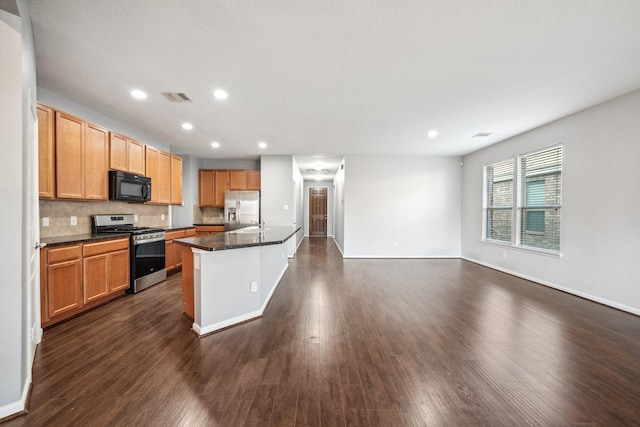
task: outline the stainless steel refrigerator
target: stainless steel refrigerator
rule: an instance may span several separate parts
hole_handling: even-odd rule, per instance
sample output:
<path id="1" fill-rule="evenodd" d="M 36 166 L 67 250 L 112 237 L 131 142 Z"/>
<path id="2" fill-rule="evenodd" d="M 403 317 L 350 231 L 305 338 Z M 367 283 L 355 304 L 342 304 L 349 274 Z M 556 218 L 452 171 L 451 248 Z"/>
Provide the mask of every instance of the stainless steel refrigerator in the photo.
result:
<path id="1" fill-rule="evenodd" d="M 260 191 L 225 191 L 224 207 L 225 231 L 230 231 L 245 227 L 259 225 L 260 221 Z"/>

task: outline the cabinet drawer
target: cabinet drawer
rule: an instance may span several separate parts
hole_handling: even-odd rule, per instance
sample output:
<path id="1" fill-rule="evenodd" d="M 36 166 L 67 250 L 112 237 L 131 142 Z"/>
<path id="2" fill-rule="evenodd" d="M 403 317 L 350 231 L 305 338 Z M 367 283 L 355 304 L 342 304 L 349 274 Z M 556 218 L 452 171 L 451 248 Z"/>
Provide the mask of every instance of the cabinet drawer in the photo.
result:
<path id="1" fill-rule="evenodd" d="M 81 247 L 78 243 L 77 245 L 73 245 L 65 246 L 58 247 L 48 248 L 48 264 L 53 264 L 79 259 L 81 255 Z"/>
<path id="2" fill-rule="evenodd" d="M 179 230 L 177 231 L 171 231 L 166 233 L 166 241 L 171 241 L 174 239 L 184 238 L 185 236 L 185 230 Z"/>
<path id="3" fill-rule="evenodd" d="M 205 232 L 224 232 L 224 225 L 210 225 L 208 226 L 197 226 L 196 229 L 196 233 Z"/>
<path id="4" fill-rule="evenodd" d="M 122 239 L 112 240 L 94 243 L 84 244 L 83 249 L 83 256 L 87 257 L 116 251 L 126 249 L 129 247 L 129 238 L 124 238 Z"/>
<path id="5" fill-rule="evenodd" d="M 196 235 L 196 228 L 190 228 L 186 230 L 185 231 L 185 237 L 192 237 Z"/>

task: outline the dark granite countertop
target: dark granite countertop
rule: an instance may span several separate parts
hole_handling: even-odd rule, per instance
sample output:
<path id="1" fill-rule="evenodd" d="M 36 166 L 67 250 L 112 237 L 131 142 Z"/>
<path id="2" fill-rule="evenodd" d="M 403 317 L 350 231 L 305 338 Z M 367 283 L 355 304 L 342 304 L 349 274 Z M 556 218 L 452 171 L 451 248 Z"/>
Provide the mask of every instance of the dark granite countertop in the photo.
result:
<path id="1" fill-rule="evenodd" d="M 232 231 L 209 236 L 174 239 L 176 243 L 208 251 L 215 251 L 260 246 L 282 244 L 302 228 L 298 226 L 277 226 L 271 227 L 267 226 L 264 231 L 260 231 L 255 227 L 248 227 L 239 231 Z"/>
<path id="2" fill-rule="evenodd" d="M 177 231 L 195 228 L 195 225 L 191 225 L 193 226 L 180 226 L 164 228 L 166 232 Z"/>
<path id="3" fill-rule="evenodd" d="M 129 238 L 129 233 L 105 233 L 103 234 L 84 234 L 60 236 L 44 238 L 40 238 L 40 242 L 48 247 L 59 246 L 70 244 L 83 243 L 90 243 L 92 242 L 110 240 L 120 238 Z"/>

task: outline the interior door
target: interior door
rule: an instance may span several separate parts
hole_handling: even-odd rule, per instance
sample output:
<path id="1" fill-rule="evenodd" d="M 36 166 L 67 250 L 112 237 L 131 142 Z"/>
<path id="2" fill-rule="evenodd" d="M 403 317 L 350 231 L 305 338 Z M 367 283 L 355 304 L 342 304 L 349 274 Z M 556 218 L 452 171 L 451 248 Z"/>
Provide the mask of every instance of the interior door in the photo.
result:
<path id="1" fill-rule="evenodd" d="M 309 237 L 327 237 L 327 188 L 321 187 L 309 187 L 309 210 L 310 214 L 309 223 Z"/>

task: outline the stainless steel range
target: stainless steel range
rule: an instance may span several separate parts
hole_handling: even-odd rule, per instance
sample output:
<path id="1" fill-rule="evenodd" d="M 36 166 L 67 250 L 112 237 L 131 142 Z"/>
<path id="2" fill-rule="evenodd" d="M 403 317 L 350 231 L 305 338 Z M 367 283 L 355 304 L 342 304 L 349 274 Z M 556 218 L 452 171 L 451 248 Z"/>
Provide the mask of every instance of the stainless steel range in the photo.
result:
<path id="1" fill-rule="evenodd" d="M 159 228 L 141 227 L 134 227 L 135 218 L 134 214 L 115 214 L 111 215 L 93 215 L 93 233 L 130 233 L 130 278 L 131 284 L 128 293 L 136 293 L 160 282 L 166 280 L 165 259 L 165 230 Z"/>

